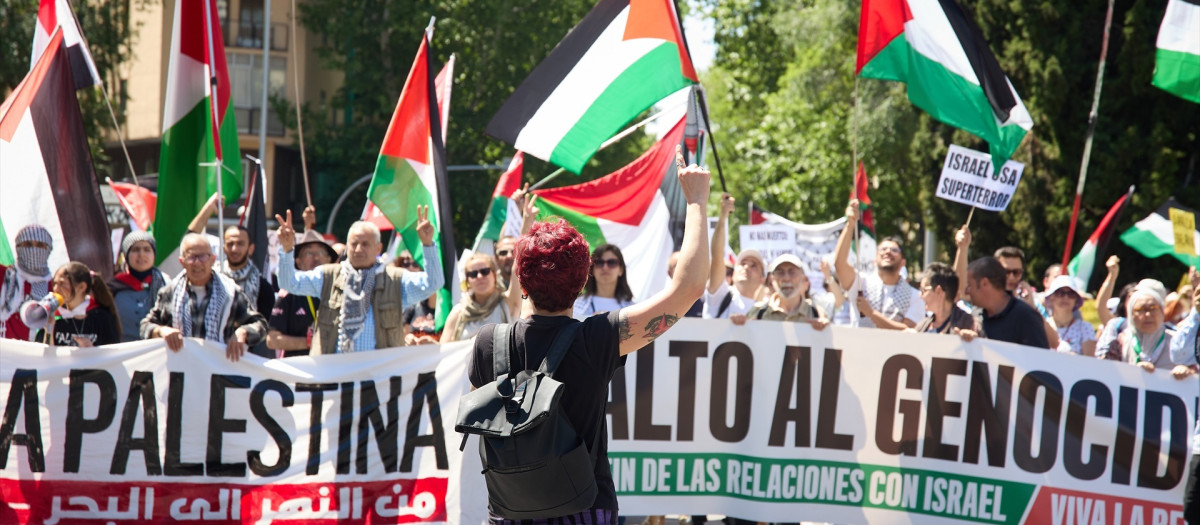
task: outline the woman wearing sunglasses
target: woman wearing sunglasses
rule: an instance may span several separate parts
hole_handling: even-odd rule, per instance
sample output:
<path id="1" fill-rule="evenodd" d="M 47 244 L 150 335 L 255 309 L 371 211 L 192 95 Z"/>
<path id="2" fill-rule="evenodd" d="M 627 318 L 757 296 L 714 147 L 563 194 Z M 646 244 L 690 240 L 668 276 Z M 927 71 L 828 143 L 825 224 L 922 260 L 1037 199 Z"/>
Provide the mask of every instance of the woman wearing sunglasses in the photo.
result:
<path id="1" fill-rule="evenodd" d="M 498 283 L 499 269 L 494 258 L 489 254 L 477 253 L 470 257 L 464 265 L 465 279 L 462 283 L 463 295 L 460 303 L 453 308 L 448 317 L 440 341 L 443 343 L 471 339 L 485 324 L 508 323 L 520 318 L 521 297 L 519 280 L 515 274 L 511 278 L 508 289 Z M 533 203 L 536 197 L 523 198 L 524 192 L 519 190 L 512 198 L 522 203 L 523 216 L 522 235 L 529 231 L 538 211 Z"/>
<path id="2" fill-rule="evenodd" d="M 595 248 L 592 255 L 592 265 L 582 295 L 575 301 L 573 315 L 575 319 L 582 320 L 598 313 L 617 310 L 633 305 L 633 294 L 627 281 L 625 261 L 619 248 L 611 244 L 602 244 Z"/>
<path id="3" fill-rule="evenodd" d="M 1083 319 L 1080 310 L 1085 300 L 1079 292 L 1074 277 L 1067 275 L 1061 275 L 1053 279 L 1045 295 L 1044 304 L 1050 314 L 1050 321 L 1057 330 L 1059 337 L 1058 351 L 1091 357 L 1095 355 L 1097 341 L 1095 329 L 1090 323 Z"/>

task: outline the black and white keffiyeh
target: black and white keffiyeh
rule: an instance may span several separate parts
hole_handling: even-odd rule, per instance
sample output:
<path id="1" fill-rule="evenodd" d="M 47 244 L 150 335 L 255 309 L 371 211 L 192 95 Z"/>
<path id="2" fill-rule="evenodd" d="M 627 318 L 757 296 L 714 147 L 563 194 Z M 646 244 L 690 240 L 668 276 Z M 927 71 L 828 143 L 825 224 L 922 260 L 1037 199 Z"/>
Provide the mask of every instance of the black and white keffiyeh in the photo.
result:
<path id="1" fill-rule="evenodd" d="M 229 310 L 228 305 L 233 299 L 235 288 L 218 274 L 214 274 L 211 282 L 212 286 L 204 316 L 205 339 L 224 344 L 224 321 Z M 185 337 L 193 337 L 194 331 L 192 316 L 192 301 L 189 293 L 187 276 L 185 272 L 175 279 L 173 286 L 172 321 L 173 327 L 181 331 Z"/>
<path id="2" fill-rule="evenodd" d="M 873 309 L 895 321 L 900 321 L 904 319 L 911 302 L 912 288 L 902 280 L 894 286 L 890 295 L 895 309 L 884 309 L 884 302 L 886 298 L 886 287 L 880 278 L 863 278 L 865 295 Z"/>
<path id="3" fill-rule="evenodd" d="M 350 352 L 355 350 L 354 342 L 365 325 L 366 318 L 375 285 L 377 271 L 381 265 L 377 262 L 370 267 L 360 270 L 355 268 L 347 261 L 342 261 L 340 271 L 345 283 L 344 298 L 339 320 L 337 347 L 339 352 Z"/>
<path id="4" fill-rule="evenodd" d="M 252 261 L 247 261 L 243 267 L 237 270 L 233 270 L 230 265 L 228 259 L 222 262 L 221 273 L 233 279 L 241 288 L 249 300 L 249 303 L 252 309 L 257 305 L 257 301 L 261 280 L 261 272 Z"/>

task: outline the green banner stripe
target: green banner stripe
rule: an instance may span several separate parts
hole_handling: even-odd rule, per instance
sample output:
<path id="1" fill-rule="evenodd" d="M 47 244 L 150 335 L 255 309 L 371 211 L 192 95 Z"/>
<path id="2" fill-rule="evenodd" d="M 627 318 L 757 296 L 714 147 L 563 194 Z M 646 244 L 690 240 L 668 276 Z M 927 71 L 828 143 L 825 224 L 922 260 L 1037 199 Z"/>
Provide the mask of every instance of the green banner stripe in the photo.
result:
<path id="1" fill-rule="evenodd" d="M 726 453 L 638 453 L 609 451 L 609 459 L 618 495 L 693 496 L 722 496 L 763 503 L 806 503 L 895 510 L 973 522 L 1015 524 L 1020 522 L 1035 493 L 1037 485 L 929 470 L 821 460 L 765 458 Z"/>

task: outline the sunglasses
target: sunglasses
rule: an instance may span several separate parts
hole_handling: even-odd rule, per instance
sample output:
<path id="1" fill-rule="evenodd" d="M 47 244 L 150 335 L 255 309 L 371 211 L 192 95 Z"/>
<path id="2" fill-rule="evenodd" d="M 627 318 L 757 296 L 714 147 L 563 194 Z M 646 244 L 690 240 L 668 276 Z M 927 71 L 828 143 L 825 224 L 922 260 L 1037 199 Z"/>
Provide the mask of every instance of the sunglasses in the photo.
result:
<path id="1" fill-rule="evenodd" d="M 397 259 L 397 265 L 404 268 L 412 268 L 416 266 L 415 260 L 411 259 Z"/>
<path id="2" fill-rule="evenodd" d="M 481 276 L 485 277 L 491 274 L 492 271 L 491 268 L 481 268 L 483 269 L 466 271 L 465 274 L 468 279 L 473 279 Z"/>
<path id="3" fill-rule="evenodd" d="M 509 250 L 500 250 L 496 252 L 496 256 L 501 257 L 506 257 L 510 255 L 511 251 Z"/>
<path id="4" fill-rule="evenodd" d="M 593 259 L 593 265 L 598 268 L 602 268 L 606 267 L 615 269 L 620 267 L 620 263 L 619 259 L 614 258 L 610 259 Z"/>
<path id="5" fill-rule="evenodd" d="M 1022 276 L 1025 270 L 1021 269 L 1009 269 L 1011 270 L 1006 270 L 1006 274 L 1010 276 Z"/>

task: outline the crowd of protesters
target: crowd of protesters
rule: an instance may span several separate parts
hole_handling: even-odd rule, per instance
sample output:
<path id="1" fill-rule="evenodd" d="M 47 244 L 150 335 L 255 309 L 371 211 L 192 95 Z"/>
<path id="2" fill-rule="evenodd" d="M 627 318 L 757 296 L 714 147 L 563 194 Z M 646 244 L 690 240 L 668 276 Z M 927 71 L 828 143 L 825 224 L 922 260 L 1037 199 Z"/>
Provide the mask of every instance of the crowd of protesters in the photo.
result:
<path id="1" fill-rule="evenodd" d="M 450 276 L 443 275 L 426 207 L 417 209 L 416 233 L 422 245 L 424 269 L 408 250 L 386 259 L 379 229 L 371 222 L 354 222 L 341 252 L 315 229 L 315 209 L 304 209 L 305 232 L 298 236 L 292 225 L 292 211 L 278 216 L 279 271 L 265 272 L 250 259 L 257 247 L 245 227 L 229 226 L 218 239 L 203 232 L 208 216 L 219 208 L 215 198 L 202 209 L 178 247 L 180 274 L 172 278 L 153 264 L 161 247 L 146 232 L 131 233 L 121 244 L 119 271 L 109 283 L 78 261 L 53 269 L 46 266 L 54 241 L 45 228 L 32 224 L 17 232 L 14 267 L 0 266 L 0 337 L 36 341 L 59 346 L 87 347 L 161 337 L 171 351 L 180 351 L 187 336 L 224 345 L 227 358 L 237 361 L 248 351 L 270 358 L 350 352 L 471 339 L 487 325 L 527 319 L 537 311 L 522 294 L 532 290 L 515 271 L 519 241 L 533 229 L 537 209 L 532 195 L 517 194 L 523 216 L 521 238 L 503 237 L 494 244 L 494 254 L 476 253 L 462 262 L 461 300 L 455 305 L 441 305 L 436 293 Z M 1154 279 L 1133 280 L 1115 295 L 1121 262 L 1114 256 L 1106 261 L 1107 275 L 1095 297 L 1099 324 L 1092 324 L 1080 313 L 1088 293 L 1056 263 L 1043 271 L 1040 292 L 1026 278 L 1026 257 L 1019 247 L 1005 246 L 971 260 L 971 233 L 965 225 L 956 234 L 954 264 L 933 263 L 909 280 L 903 239 L 887 236 L 878 242 L 872 271 L 859 271 L 850 255 L 860 206 L 852 199 L 834 253 L 821 262 L 822 285 L 814 289 L 809 275 L 817 275 L 795 254 L 782 254 L 769 261 L 753 248 L 726 255 L 725 227 L 735 202 L 727 193 L 720 198 L 703 293 L 684 315 L 713 319 L 729 319 L 735 324 L 778 321 L 802 322 L 822 331 L 829 325 L 951 335 L 967 340 L 985 338 L 1082 356 L 1118 361 L 1150 371 L 1166 370 L 1180 380 L 1198 371 L 1200 314 L 1200 274 L 1193 267 L 1177 291 Z M 629 272 L 675 271 L 679 253 L 672 257 L 670 268 L 629 268 L 619 246 L 604 244 L 592 247 L 583 290 L 562 312 L 581 321 L 625 310 L 649 300 L 630 291 Z M 1200 512 L 1200 483 L 1189 481 L 1188 510 Z M 443 330 L 437 327 L 437 311 L 450 309 Z M 223 261 L 217 265 L 217 249 L 223 250 Z M 1196 475 L 1197 455 L 1189 471 Z"/>

